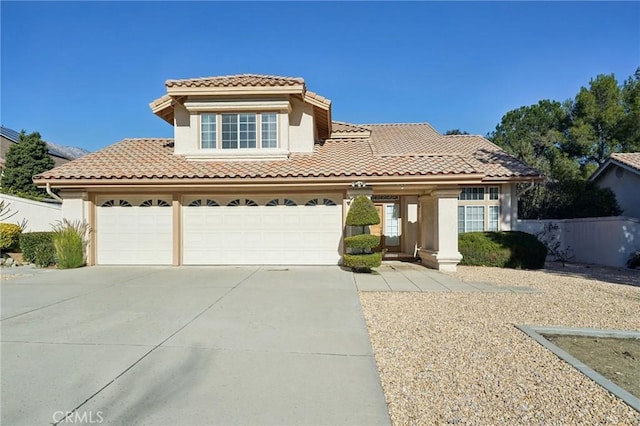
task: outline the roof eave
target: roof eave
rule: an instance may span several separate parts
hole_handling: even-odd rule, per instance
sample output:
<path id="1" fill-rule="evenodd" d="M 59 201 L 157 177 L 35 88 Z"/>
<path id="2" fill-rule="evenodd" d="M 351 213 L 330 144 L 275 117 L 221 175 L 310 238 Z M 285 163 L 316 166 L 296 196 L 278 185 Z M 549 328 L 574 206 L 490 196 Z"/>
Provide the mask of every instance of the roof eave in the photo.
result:
<path id="1" fill-rule="evenodd" d="M 175 86 L 167 87 L 167 94 L 171 96 L 218 95 L 262 95 L 285 94 L 294 94 L 303 95 L 305 89 L 304 84 L 295 84 L 297 85 L 277 86 L 243 86 L 221 87 L 195 87 Z"/>

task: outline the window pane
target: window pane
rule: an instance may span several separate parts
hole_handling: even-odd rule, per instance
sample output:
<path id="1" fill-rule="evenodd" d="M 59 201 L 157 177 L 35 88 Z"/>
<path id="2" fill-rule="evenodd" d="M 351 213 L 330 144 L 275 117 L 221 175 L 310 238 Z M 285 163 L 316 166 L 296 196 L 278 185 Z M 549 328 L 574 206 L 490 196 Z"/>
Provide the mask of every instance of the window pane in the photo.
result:
<path id="1" fill-rule="evenodd" d="M 277 148 L 277 113 L 263 113 L 261 116 L 261 141 L 262 148 Z"/>
<path id="2" fill-rule="evenodd" d="M 499 206 L 489 206 L 489 231 L 493 231 L 495 232 L 499 231 Z"/>
<path id="3" fill-rule="evenodd" d="M 490 187 L 489 190 L 489 199 L 492 200 L 498 200 L 499 198 L 499 187 Z"/>
<path id="4" fill-rule="evenodd" d="M 484 200 L 484 187 L 474 187 L 472 188 L 463 188 L 459 197 L 460 200 L 480 200 L 480 201 Z"/>
<path id="5" fill-rule="evenodd" d="M 458 233 L 464 233 L 465 231 L 465 207 L 463 206 L 459 206 L 458 209 Z"/>
<path id="6" fill-rule="evenodd" d="M 216 114 L 201 114 L 201 148 L 216 148 Z"/>
<path id="7" fill-rule="evenodd" d="M 479 232 L 484 231 L 484 214 L 485 210 L 484 206 L 465 206 L 465 224 L 466 232 Z"/>
<path id="8" fill-rule="evenodd" d="M 238 114 L 222 114 L 222 149 L 238 149 Z"/>
<path id="9" fill-rule="evenodd" d="M 239 124 L 240 128 L 239 137 L 239 148 L 256 148 L 256 114 L 239 114 Z"/>
<path id="10" fill-rule="evenodd" d="M 385 204 L 384 219 L 385 227 L 384 231 L 385 245 L 388 246 L 399 246 L 399 204 Z"/>

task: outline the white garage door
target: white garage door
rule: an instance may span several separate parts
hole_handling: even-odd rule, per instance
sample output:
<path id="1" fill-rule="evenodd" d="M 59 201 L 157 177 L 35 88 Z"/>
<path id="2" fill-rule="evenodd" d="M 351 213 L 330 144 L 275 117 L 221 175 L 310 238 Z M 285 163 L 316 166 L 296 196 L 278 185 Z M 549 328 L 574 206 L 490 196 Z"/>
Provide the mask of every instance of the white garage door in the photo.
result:
<path id="1" fill-rule="evenodd" d="M 97 264 L 138 265 L 172 265 L 172 211 L 170 199 L 158 197 L 142 199 L 136 199 L 121 197 L 112 197 L 98 202 L 97 213 L 96 241 L 97 251 Z"/>
<path id="2" fill-rule="evenodd" d="M 184 200 L 182 209 L 183 235 L 183 263 L 187 265 L 246 264 L 286 265 L 291 264 L 337 264 L 339 260 L 342 230 L 342 213 L 341 196 L 311 197 L 276 197 L 263 199 L 252 197 L 224 198 L 212 196 L 208 197 L 192 197 Z"/>

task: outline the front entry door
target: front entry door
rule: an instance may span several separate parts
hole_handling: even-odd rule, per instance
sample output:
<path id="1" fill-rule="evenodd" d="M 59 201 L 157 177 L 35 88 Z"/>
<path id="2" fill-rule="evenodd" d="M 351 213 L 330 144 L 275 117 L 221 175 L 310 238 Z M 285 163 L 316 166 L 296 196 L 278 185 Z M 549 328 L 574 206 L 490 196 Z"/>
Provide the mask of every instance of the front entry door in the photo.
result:
<path id="1" fill-rule="evenodd" d="M 381 239 L 380 245 L 378 248 L 393 252 L 400 252 L 400 205 L 397 203 L 376 203 L 375 206 L 381 219 L 379 225 L 372 225 L 370 228 L 371 234 L 380 235 Z"/>

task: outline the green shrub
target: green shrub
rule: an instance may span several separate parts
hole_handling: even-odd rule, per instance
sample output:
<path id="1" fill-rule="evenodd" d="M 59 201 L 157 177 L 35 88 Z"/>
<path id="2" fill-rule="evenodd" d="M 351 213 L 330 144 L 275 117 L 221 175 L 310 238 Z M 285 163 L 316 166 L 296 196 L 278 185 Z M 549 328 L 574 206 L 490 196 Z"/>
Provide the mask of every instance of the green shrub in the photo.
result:
<path id="1" fill-rule="evenodd" d="M 350 267 L 355 271 L 360 272 L 370 272 L 371 268 L 381 266 L 382 253 L 371 253 L 371 249 L 379 245 L 380 241 L 380 236 L 364 234 L 364 227 L 370 225 L 380 224 L 380 218 L 377 210 L 374 204 L 369 197 L 362 195 L 357 197 L 351 202 L 346 221 L 346 225 L 352 228 L 357 227 L 356 231 L 361 233 L 344 238 L 345 246 L 353 252 L 351 253 L 345 253 L 343 257 L 343 266 Z"/>
<path id="2" fill-rule="evenodd" d="M 19 242 L 22 229 L 19 225 L 7 223 L 0 223 L 0 251 L 10 251 L 19 248 Z"/>
<path id="3" fill-rule="evenodd" d="M 39 243 L 34 247 L 33 252 L 33 258 L 32 262 L 39 267 L 47 267 L 56 263 L 55 254 L 55 249 L 51 241 L 44 241 Z"/>
<path id="4" fill-rule="evenodd" d="M 85 265 L 85 257 L 84 253 L 87 244 L 86 237 L 88 230 L 87 222 L 77 221 L 72 222 L 65 219 L 54 226 L 53 243 L 55 250 L 57 264 L 58 268 L 64 269 L 71 268 L 76 268 Z"/>
<path id="5" fill-rule="evenodd" d="M 382 253 L 378 252 L 377 253 L 363 254 L 343 254 L 343 266 L 352 268 L 356 270 L 364 270 L 368 271 L 372 268 L 380 266 L 382 258 Z"/>
<path id="6" fill-rule="evenodd" d="M 380 223 L 380 218 L 373 202 L 366 196 L 361 195 L 352 200 L 346 219 L 346 226 L 360 226 L 375 225 Z"/>
<path id="7" fill-rule="evenodd" d="M 461 265 L 490 266 L 523 269 L 538 269 L 543 268 L 548 249 L 533 235 L 517 231 L 509 231 L 507 232 L 483 232 L 463 233 L 458 235 L 459 250 L 463 257 Z"/>
<path id="8" fill-rule="evenodd" d="M 380 243 L 380 236 L 376 235 L 366 234 L 360 234 L 344 238 L 344 242 L 346 247 L 352 249 L 357 249 L 361 250 L 368 249 L 378 246 Z"/>
<path id="9" fill-rule="evenodd" d="M 36 263 L 36 249 L 39 245 L 44 244 L 50 244 L 53 250 L 52 236 L 53 238 L 53 232 L 32 232 L 28 233 L 23 233 L 20 237 L 20 247 L 23 254 L 23 259 L 27 262 Z"/>

